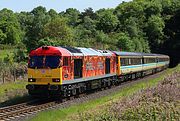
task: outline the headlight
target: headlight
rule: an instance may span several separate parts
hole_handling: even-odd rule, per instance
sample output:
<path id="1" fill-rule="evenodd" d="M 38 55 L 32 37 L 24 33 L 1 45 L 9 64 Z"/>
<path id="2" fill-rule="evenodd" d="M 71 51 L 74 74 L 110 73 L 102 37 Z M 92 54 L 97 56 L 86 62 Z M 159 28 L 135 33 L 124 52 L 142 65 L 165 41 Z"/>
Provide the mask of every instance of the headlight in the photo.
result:
<path id="1" fill-rule="evenodd" d="M 53 82 L 60 82 L 60 79 L 52 79 Z"/>
<path id="2" fill-rule="evenodd" d="M 29 77 L 28 82 L 36 82 L 36 79 L 30 78 Z"/>

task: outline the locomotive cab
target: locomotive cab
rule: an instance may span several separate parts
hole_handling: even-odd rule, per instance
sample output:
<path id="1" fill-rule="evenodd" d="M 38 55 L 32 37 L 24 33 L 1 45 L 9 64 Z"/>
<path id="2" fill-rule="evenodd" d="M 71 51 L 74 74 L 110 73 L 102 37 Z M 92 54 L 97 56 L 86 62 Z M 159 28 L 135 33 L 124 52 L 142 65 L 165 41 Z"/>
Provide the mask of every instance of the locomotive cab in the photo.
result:
<path id="1" fill-rule="evenodd" d="M 51 92 L 55 91 L 60 90 L 60 86 L 62 82 L 62 70 L 63 60 L 62 55 L 58 49 L 59 48 L 49 47 L 42 47 L 32 51 L 31 52 L 29 56 L 28 69 L 28 85 L 26 86 L 27 90 L 28 88 L 29 94 L 35 95 L 44 94 L 48 94 L 50 90 Z"/>

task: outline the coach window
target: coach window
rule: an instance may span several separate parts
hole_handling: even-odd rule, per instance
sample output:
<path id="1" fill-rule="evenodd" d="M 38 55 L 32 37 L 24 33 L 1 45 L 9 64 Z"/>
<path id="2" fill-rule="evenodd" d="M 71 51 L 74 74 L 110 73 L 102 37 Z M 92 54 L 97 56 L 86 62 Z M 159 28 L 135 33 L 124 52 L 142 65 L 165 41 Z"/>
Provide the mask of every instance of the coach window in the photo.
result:
<path id="1" fill-rule="evenodd" d="M 133 58 L 133 62 L 132 65 L 137 65 L 137 58 Z"/>
<path id="2" fill-rule="evenodd" d="M 127 66 L 129 63 L 129 59 L 127 58 L 121 58 L 121 66 Z"/>
<path id="3" fill-rule="evenodd" d="M 68 66 L 69 65 L 68 62 L 68 57 L 64 57 L 63 60 L 63 66 Z"/>
<path id="4" fill-rule="evenodd" d="M 129 61 L 129 65 L 133 65 L 133 60 L 134 62 L 133 58 L 130 58 Z"/>
<path id="5" fill-rule="evenodd" d="M 138 65 L 139 63 L 139 58 L 134 58 L 131 60 L 133 60 L 132 64 L 134 65 Z"/>
<path id="6" fill-rule="evenodd" d="M 128 65 L 130 65 L 130 59 L 128 58 L 125 59 L 125 64 Z"/>
<path id="7" fill-rule="evenodd" d="M 121 66 L 125 66 L 125 59 L 123 58 L 120 59 L 121 63 Z"/>
<path id="8" fill-rule="evenodd" d="M 142 64 L 142 59 L 140 58 L 138 58 L 138 64 Z"/>
<path id="9" fill-rule="evenodd" d="M 144 58 L 144 62 L 145 64 L 148 63 L 148 58 Z"/>
<path id="10" fill-rule="evenodd" d="M 149 62 L 147 63 L 153 63 L 153 59 L 151 58 L 149 58 Z"/>
<path id="11" fill-rule="evenodd" d="M 156 58 L 152 58 L 152 63 L 155 63 L 156 62 Z"/>
<path id="12" fill-rule="evenodd" d="M 126 58 L 125 59 L 125 66 L 127 66 L 131 63 L 129 63 L 130 59 Z"/>
<path id="13" fill-rule="evenodd" d="M 135 61 L 134 58 L 129 59 L 131 60 L 131 65 L 134 65 Z"/>

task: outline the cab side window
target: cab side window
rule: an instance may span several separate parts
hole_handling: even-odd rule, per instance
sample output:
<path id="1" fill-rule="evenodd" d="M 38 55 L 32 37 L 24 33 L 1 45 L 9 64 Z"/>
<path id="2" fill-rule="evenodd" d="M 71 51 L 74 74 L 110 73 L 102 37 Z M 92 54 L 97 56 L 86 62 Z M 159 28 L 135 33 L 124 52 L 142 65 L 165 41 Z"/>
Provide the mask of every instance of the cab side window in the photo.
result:
<path id="1" fill-rule="evenodd" d="M 64 57 L 63 60 L 63 66 L 68 66 L 69 65 L 68 61 L 68 57 Z"/>

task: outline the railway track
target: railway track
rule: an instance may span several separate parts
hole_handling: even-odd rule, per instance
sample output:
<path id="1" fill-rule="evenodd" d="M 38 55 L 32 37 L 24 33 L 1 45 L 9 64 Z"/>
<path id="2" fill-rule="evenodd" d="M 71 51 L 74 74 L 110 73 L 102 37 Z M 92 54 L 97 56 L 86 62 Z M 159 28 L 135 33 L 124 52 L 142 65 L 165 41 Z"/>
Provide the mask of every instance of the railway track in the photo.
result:
<path id="1" fill-rule="evenodd" d="M 14 120 L 16 118 L 26 116 L 30 114 L 33 114 L 46 109 L 50 107 L 52 107 L 57 104 L 53 102 L 50 102 L 48 103 L 36 105 L 21 105 L 21 104 L 17 106 L 18 105 L 16 105 L 4 110 L 0 110 L 4 112 L 0 114 L 0 120 L 6 120 L 4 121 L 9 120 Z"/>
<path id="2" fill-rule="evenodd" d="M 124 88 L 125 87 L 129 85 L 132 85 L 136 83 L 141 81 L 145 81 L 149 78 L 154 78 L 160 75 L 163 72 L 161 72 L 153 75 L 149 76 L 139 79 L 131 81 L 129 81 L 121 83 L 121 85 L 112 87 L 113 88 L 101 91 L 97 91 L 96 93 L 91 93 L 87 95 L 84 94 L 79 96 L 79 98 L 73 98 L 75 97 L 67 98 L 63 101 L 64 102 L 57 100 L 42 100 L 40 101 L 38 100 L 25 103 L 23 103 L 11 106 L 0 108 L 0 121 L 14 121 L 12 120 L 16 121 L 23 120 L 24 118 L 24 117 L 36 114 L 38 112 L 43 111 L 48 109 L 63 108 L 67 107 L 74 104 L 80 104 L 83 102 L 85 102 L 97 98 L 109 95 L 110 94 Z"/>

